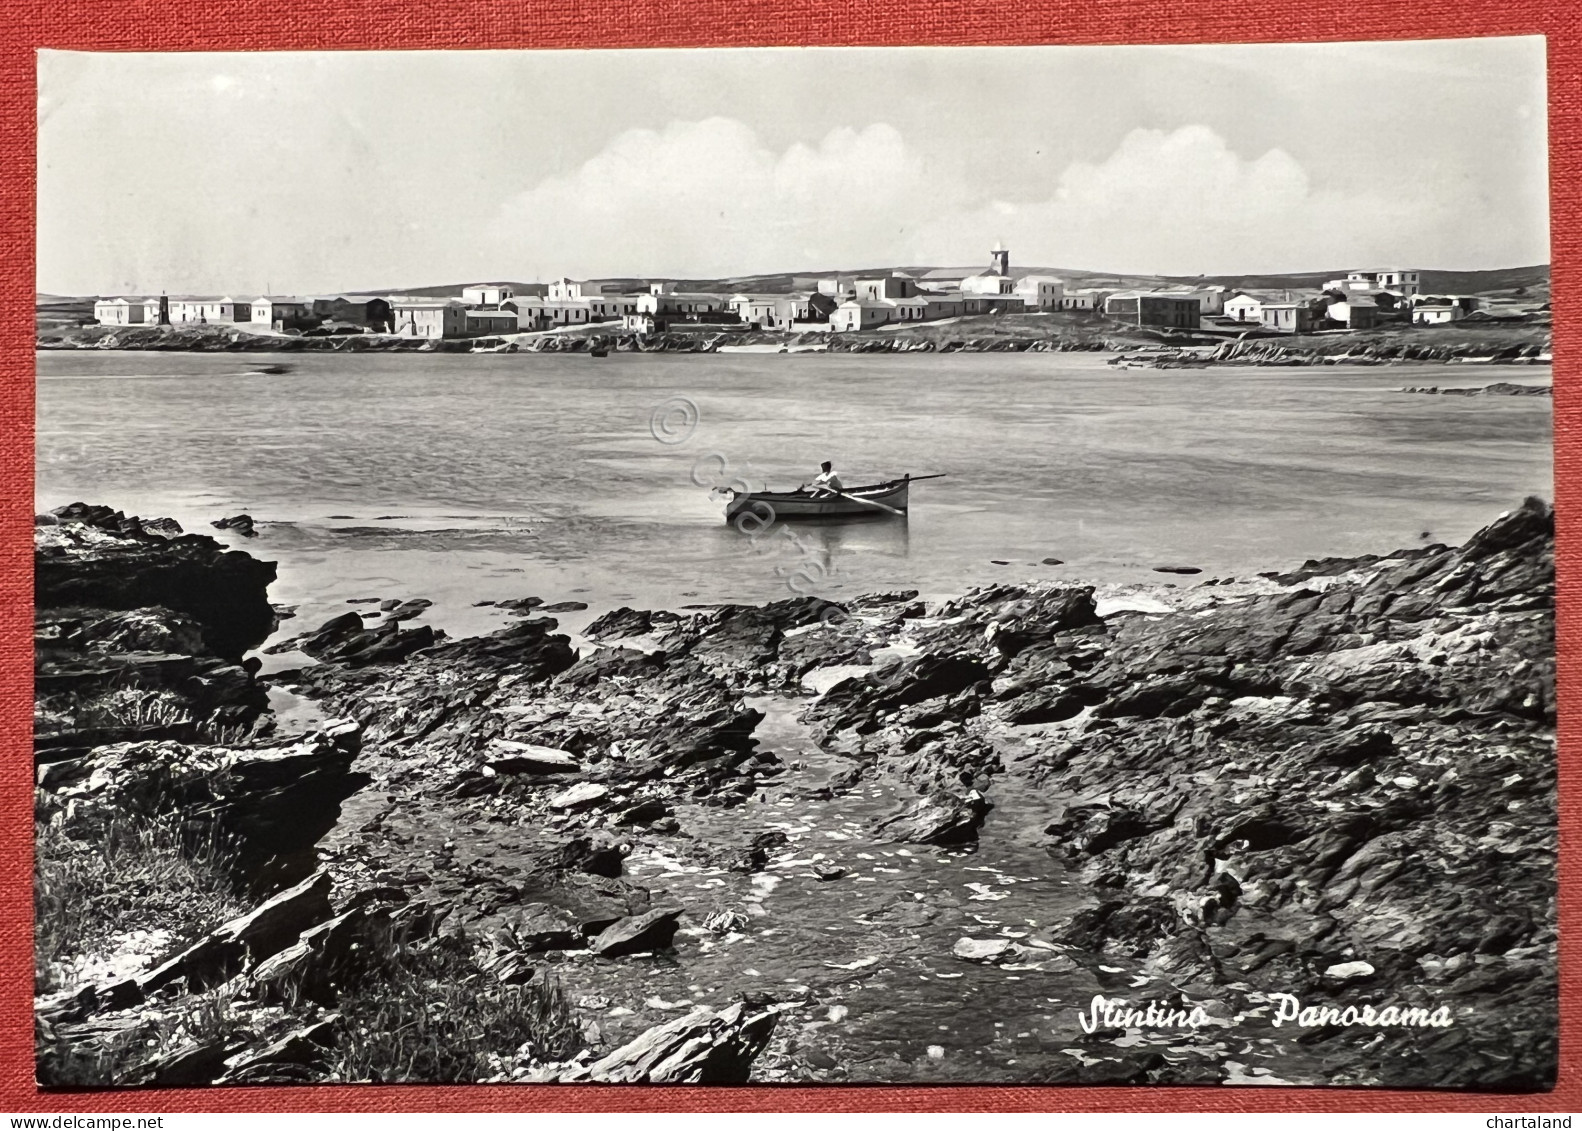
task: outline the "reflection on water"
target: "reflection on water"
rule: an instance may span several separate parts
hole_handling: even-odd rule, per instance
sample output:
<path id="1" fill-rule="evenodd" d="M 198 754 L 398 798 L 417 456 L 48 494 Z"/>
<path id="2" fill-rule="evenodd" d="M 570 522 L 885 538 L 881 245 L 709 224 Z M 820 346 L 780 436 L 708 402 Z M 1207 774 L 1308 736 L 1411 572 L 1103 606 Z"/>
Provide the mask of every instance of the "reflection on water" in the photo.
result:
<path id="1" fill-rule="evenodd" d="M 909 525 L 907 516 L 871 515 L 778 521 L 760 530 L 749 524 L 745 532 L 738 524 L 723 523 L 716 534 L 727 549 L 762 560 L 774 575 L 785 579 L 788 592 L 802 594 L 824 591 L 842 583 L 842 571 L 860 577 L 870 571 L 865 568 L 873 558 L 906 559 L 910 554 Z"/>

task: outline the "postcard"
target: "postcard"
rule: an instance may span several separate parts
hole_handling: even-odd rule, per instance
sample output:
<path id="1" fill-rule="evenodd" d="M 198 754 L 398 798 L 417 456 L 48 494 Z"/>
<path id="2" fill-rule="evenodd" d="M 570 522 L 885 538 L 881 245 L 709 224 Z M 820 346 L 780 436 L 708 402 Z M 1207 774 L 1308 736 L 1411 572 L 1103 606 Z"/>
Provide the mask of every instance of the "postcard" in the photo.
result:
<path id="1" fill-rule="evenodd" d="M 1554 464 L 1544 39 L 1530 37 L 1378 43 L 1165 46 L 135 54 L 39 53 L 35 711 L 35 1070 L 44 1088 L 475 1082 L 1307 1085 L 1529 1092 L 1553 1088 L 1557 1067 Z"/>

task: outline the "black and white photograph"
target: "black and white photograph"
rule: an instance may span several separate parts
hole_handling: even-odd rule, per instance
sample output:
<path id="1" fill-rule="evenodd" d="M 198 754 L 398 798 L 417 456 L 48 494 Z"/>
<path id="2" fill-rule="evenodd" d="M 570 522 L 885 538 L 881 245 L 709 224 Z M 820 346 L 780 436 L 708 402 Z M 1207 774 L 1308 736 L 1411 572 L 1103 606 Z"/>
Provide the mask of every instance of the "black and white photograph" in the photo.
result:
<path id="1" fill-rule="evenodd" d="M 37 1082 L 46 1089 L 401 1083 L 1260 1085 L 1547 1092 L 1558 1063 L 1554 466 L 1545 40 L 1537 38 L 1217 45 L 38 54 L 33 996 Z"/>

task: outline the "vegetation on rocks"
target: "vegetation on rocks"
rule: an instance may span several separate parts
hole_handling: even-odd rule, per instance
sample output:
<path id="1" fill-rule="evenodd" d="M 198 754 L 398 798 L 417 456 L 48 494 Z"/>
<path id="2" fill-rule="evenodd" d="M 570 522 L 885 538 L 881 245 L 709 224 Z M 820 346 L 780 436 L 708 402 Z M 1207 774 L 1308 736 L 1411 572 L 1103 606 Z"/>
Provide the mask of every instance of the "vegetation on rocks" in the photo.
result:
<path id="1" fill-rule="evenodd" d="M 245 907 L 226 865 L 225 850 L 210 831 L 188 828 L 180 814 L 166 811 L 152 816 L 140 813 L 112 813 L 81 840 L 58 822 L 40 821 L 35 826 L 34 909 L 35 993 L 47 994 L 75 983 L 80 974 L 66 965 L 75 957 L 114 952 L 119 941 L 162 947 L 177 946 L 193 941 L 212 925 L 238 915 Z"/>
<path id="2" fill-rule="evenodd" d="M 577 1012 L 550 972 L 525 959 L 541 941 L 580 946 L 608 928 L 601 952 L 611 957 L 669 945 L 678 911 L 647 912 L 646 892 L 619 888 L 619 855 L 581 841 L 547 865 L 586 879 L 583 923 L 535 935 L 530 917 L 518 933 L 491 939 L 450 904 L 362 873 L 332 878 L 320 865 L 318 844 L 369 776 L 353 770 L 364 736 L 356 721 L 331 720 L 309 735 L 271 738 L 256 666 L 235 662 L 274 625 L 262 592 L 274 568 L 163 522 L 148 522 L 76 503 L 37 520 L 39 693 L 53 723 L 39 734 L 36 809 L 37 1071 L 44 1086 L 160 1085 L 324 1081 L 456 1081 L 557 1075 L 591 1059 Z M 644 1043 L 645 1068 L 616 1060 L 630 1079 L 661 1071 L 676 1082 L 745 1071 L 775 1019 L 752 1018 L 753 1043 L 736 1040 L 745 1023 L 710 1015 L 710 1024 Z M 567 668 L 575 654 L 537 622 L 485 642 L 485 651 L 535 679 Z M 349 666 L 390 664 L 441 640 L 426 629 L 395 631 L 348 649 L 355 632 L 330 633 L 323 654 Z M 245 722 L 224 746 L 203 741 L 208 722 L 225 709 Z M 422 608 L 414 601 L 391 611 L 392 627 Z"/>
<path id="3" fill-rule="evenodd" d="M 532 1065 L 567 1060 L 581 1047 L 581 1030 L 568 996 L 551 975 L 525 984 L 506 984 L 479 965 L 468 942 L 451 938 L 422 949 L 403 949 L 394 954 L 379 978 L 365 978 L 338 999 L 342 1021 L 328 1060 L 328 1077 L 344 1081 L 444 1083 L 521 1079 Z"/>
<path id="4" fill-rule="evenodd" d="M 882 956 L 806 958 L 794 986 L 753 969 L 696 983 L 714 1002 L 655 998 L 646 982 L 732 946 L 775 947 L 761 908 L 727 895 L 796 877 L 931 961 L 1019 979 L 1083 979 L 1213 1008 L 1246 1046 L 1279 1046 L 1296 1082 L 1538 1090 L 1554 1080 L 1556 1002 L 1553 510 L 1531 499 L 1457 547 L 1429 545 L 1380 557 L 1323 560 L 1244 583 L 1161 587 L 1143 610 L 1102 611 L 1092 587 L 1051 582 L 992 585 L 937 604 L 906 590 L 833 603 L 814 597 L 671 612 L 619 609 L 590 624 L 580 652 L 542 611 L 475 639 L 342 618 L 293 639 L 318 662 L 273 677 L 339 718 L 312 735 L 218 746 L 177 739 L 97 741 L 64 730 L 39 749 L 40 876 L 56 877 L 39 914 L 55 975 L 38 1000 L 40 1075 L 46 1082 L 183 1083 L 301 1080 L 528 1079 L 699 1082 L 851 1071 L 816 1048 L 847 1007 L 837 995 L 861 978 L 889 976 Z M 772 819 L 792 805 L 798 822 L 859 795 L 892 805 L 839 835 L 939 862 L 972 853 L 1010 789 L 1043 810 L 1029 832 L 1081 900 L 994 939 L 922 931 L 942 910 L 924 889 L 865 905 L 847 868 L 794 842 L 801 825 Z M 70 920 L 64 891 L 93 888 L 92 869 L 68 861 L 104 849 L 106 829 L 137 816 L 161 831 L 118 841 L 132 857 L 187 855 L 137 867 L 171 891 L 212 890 L 222 873 L 243 893 L 113 963 L 116 936 Z M 1207 1082 L 1240 1079 L 1227 1046 L 1182 1033 L 1154 1045 L 1119 1026 L 1073 1037 L 1035 1070 L 1047 1082 Z M 1271 1027 L 1279 993 L 1312 1007 L 1446 1011 L 1443 1028 Z M 819 752 L 840 768 L 813 781 L 760 737 L 774 704 L 792 704 Z M 140 562 L 154 545 L 136 534 L 60 534 L 44 523 L 39 543 L 100 563 L 119 541 Z M 708 872 L 709 894 L 688 903 L 635 863 L 662 861 L 670 875 Z M 213 830 L 224 858 L 197 854 L 188 827 Z M 182 614 L 145 612 L 148 623 L 183 632 Z"/>

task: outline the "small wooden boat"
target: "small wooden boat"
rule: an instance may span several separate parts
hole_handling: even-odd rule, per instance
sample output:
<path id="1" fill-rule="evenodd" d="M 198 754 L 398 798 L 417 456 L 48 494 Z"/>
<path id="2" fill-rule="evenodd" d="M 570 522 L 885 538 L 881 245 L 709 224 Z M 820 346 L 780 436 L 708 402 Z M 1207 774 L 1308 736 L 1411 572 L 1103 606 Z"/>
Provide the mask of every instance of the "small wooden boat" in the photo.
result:
<path id="1" fill-rule="evenodd" d="M 730 492 L 725 512 L 726 522 L 732 522 L 740 515 L 751 514 L 766 524 L 779 520 L 795 520 L 856 517 L 906 516 L 910 484 L 915 481 L 941 477 L 936 475 L 915 477 L 908 475 L 899 479 L 832 492 L 804 489 L 788 492 Z"/>

